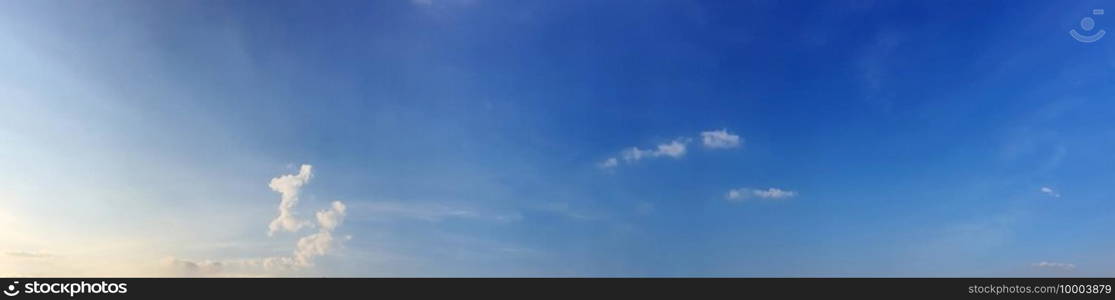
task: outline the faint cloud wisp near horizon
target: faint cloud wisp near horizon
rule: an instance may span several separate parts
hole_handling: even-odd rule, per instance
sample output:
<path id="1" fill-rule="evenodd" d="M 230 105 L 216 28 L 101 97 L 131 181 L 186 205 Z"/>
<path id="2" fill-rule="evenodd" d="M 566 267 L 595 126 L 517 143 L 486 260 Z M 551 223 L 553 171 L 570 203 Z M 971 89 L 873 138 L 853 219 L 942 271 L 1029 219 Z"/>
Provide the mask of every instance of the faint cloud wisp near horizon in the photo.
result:
<path id="1" fill-rule="evenodd" d="M 744 188 L 730 189 L 725 195 L 725 199 L 735 202 L 741 202 L 751 198 L 772 199 L 778 200 L 779 199 L 786 199 L 795 197 L 799 194 L 795 191 L 785 190 L 777 188 L 760 189 Z"/>
<path id="2" fill-rule="evenodd" d="M 1038 263 L 1033 264 L 1033 266 L 1038 268 L 1053 269 L 1063 271 L 1070 271 L 1075 270 L 1077 266 L 1075 264 L 1067 263 L 1063 263 L 1042 261 Z"/>

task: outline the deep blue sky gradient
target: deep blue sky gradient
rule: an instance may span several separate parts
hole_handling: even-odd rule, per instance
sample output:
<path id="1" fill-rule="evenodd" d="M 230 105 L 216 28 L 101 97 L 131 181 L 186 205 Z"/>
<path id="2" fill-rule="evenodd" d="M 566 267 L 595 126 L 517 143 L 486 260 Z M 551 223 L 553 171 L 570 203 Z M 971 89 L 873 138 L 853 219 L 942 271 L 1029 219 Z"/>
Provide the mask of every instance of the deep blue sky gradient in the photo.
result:
<path id="1" fill-rule="evenodd" d="M 923 276 L 1052 275 L 1033 264 L 1044 261 L 1076 264 L 1070 275 L 1112 275 L 1112 176 L 1115 172 L 1115 80 L 1115 39 L 1080 44 L 1066 34 L 1103 2 L 992 1 L 429 1 L 225 1 L 11 2 L 0 5 L 9 45 L 21 45 L 65 68 L 54 73 L 9 53 L 3 83 L 53 93 L 32 110 L 10 101 L 0 125 L 13 137 L 51 122 L 27 111 L 65 111 L 90 132 L 52 131 L 38 136 L 100 135 L 88 142 L 100 145 L 114 165 L 165 166 L 149 173 L 232 174 L 233 179 L 189 181 L 191 185 L 242 191 L 247 199 L 175 201 L 175 207 L 260 204 L 258 224 L 274 209 L 264 179 L 291 172 L 286 164 L 313 164 L 317 175 L 307 191 L 310 205 L 338 198 L 357 208 L 341 230 L 353 236 L 340 255 L 324 259 L 319 273 L 327 275 L 406 275 Z M 509 222 L 450 217 L 436 222 L 360 217 L 359 202 L 436 203 L 514 217 Z M 693 138 L 685 157 L 649 159 L 603 171 L 597 164 L 629 147 L 649 148 L 681 137 Z M 777 187 L 799 193 L 786 200 L 734 203 L 723 198 L 729 189 Z M 699 147 L 698 132 L 720 129 L 742 136 L 743 148 L 716 151 Z M 89 79 L 106 95 L 95 102 L 58 79 L 58 72 Z M 174 187 L 122 167 L 111 180 L 140 180 L 154 193 Z M 403 266 L 368 258 L 384 252 L 408 257 Z M 1096 16 L 1097 29 L 1115 29 L 1115 18 Z M 61 147 L 51 142 L 28 140 L 16 148 Z M 199 250 L 199 256 L 229 256 L 217 250 Z M 1040 187 L 1053 187 L 1062 197 L 1041 194 Z"/>

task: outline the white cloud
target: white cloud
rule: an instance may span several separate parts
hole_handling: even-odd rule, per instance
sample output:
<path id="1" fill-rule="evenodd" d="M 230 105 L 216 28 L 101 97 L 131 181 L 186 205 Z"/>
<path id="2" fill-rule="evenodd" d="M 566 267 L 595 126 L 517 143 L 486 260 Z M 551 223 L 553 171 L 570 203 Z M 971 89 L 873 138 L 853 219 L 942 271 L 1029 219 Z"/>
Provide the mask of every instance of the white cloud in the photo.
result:
<path id="1" fill-rule="evenodd" d="M 255 276 L 272 274 L 279 272 L 294 271 L 314 266 L 315 258 L 329 253 L 343 240 L 348 240 L 350 236 L 339 239 L 333 235 L 333 230 L 342 223 L 346 212 L 346 206 L 338 201 L 334 201 L 331 208 L 317 212 L 319 231 L 299 239 L 293 252 L 288 256 L 278 256 L 237 260 L 219 261 L 203 261 L 197 262 L 175 258 L 166 258 L 163 264 L 170 268 L 171 273 L 176 276 Z"/>
<path id="2" fill-rule="evenodd" d="M 1040 187 L 1040 192 L 1056 198 L 1059 198 L 1061 195 L 1050 187 Z"/>
<path id="3" fill-rule="evenodd" d="M 345 217 L 347 208 L 341 201 L 333 201 L 330 209 L 317 212 L 316 215 L 318 222 L 319 232 L 302 238 L 298 241 L 296 250 L 293 255 L 293 267 L 308 267 L 313 265 L 313 258 L 327 254 L 335 244 L 334 238 L 331 232 L 343 222 Z"/>
<path id="4" fill-rule="evenodd" d="M 641 149 L 637 147 L 632 147 L 621 151 L 619 157 L 624 162 L 629 164 L 643 159 L 663 157 L 680 158 L 686 154 L 687 150 L 687 144 L 690 139 L 679 138 L 667 143 L 658 145 L 653 149 Z M 620 160 L 615 157 L 610 157 L 596 165 L 604 170 L 611 170 L 620 165 Z"/>
<path id="5" fill-rule="evenodd" d="M 736 148 L 741 145 L 741 140 L 740 136 L 729 133 L 725 128 L 721 130 L 707 131 L 700 133 L 704 147 L 712 149 L 719 149 Z"/>
<path id="6" fill-rule="evenodd" d="M 742 189 L 730 189 L 726 195 L 726 199 L 733 200 L 741 200 L 746 198 L 748 193 L 744 190 Z"/>
<path id="7" fill-rule="evenodd" d="M 652 151 L 650 150 L 642 150 L 636 147 L 633 147 L 628 149 L 621 152 L 621 156 L 624 160 L 628 162 L 640 160 L 651 155 Z"/>
<path id="8" fill-rule="evenodd" d="M 1071 271 L 1076 269 L 1076 264 L 1065 263 L 1049 262 L 1043 261 L 1032 265 L 1039 268 L 1044 268 L 1060 270 L 1065 271 Z"/>
<path id="9" fill-rule="evenodd" d="M 799 194 L 794 191 L 783 190 L 778 188 L 759 189 L 743 188 L 729 190 L 725 197 L 727 200 L 736 201 L 742 201 L 754 197 L 765 199 L 783 199 L 795 197 Z"/>
<path id="10" fill-rule="evenodd" d="M 323 231 L 301 238 L 298 242 L 294 257 L 295 266 L 300 267 L 307 267 L 313 265 L 313 258 L 324 255 L 330 251 L 334 244 L 334 239 L 331 231 Z"/>
<path id="11" fill-rule="evenodd" d="M 277 268 L 284 269 L 295 269 L 309 267 L 313 266 L 313 261 L 314 257 L 325 255 L 334 247 L 336 241 L 332 233 L 343 221 L 346 215 L 347 206 L 339 201 L 334 201 L 329 209 L 320 211 L 316 213 L 319 231 L 313 234 L 300 238 L 296 248 L 292 256 L 288 257 L 273 257 L 264 259 L 264 266 L 271 269 Z"/>
<path id="12" fill-rule="evenodd" d="M 673 158 L 679 158 L 686 153 L 686 145 L 682 141 L 676 140 L 668 144 L 658 145 L 657 150 L 653 154 L 656 156 L 669 156 Z"/>
<path id="13" fill-rule="evenodd" d="M 309 224 L 307 221 L 299 220 L 294 214 L 293 209 L 297 204 L 299 200 L 299 194 L 302 186 L 309 182 L 312 176 L 312 165 L 301 165 L 300 170 L 298 174 L 290 174 L 275 178 L 270 181 L 269 187 L 273 190 L 281 194 L 279 209 L 279 214 L 269 225 L 268 235 L 272 235 L 277 231 L 283 231 L 294 232 Z"/>
<path id="14" fill-rule="evenodd" d="M 618 166 L 618 161 L 616 158 L 612 157 L 607 159 L 599 165 L 602 168 L 608 169 L 611 168 Z"/>
<path id="15" fill-rule="evenodd" d="M 637 147 L 630 147 L 620 152 L 619 159 L 615 157 L 610 157 L 597 165 L 603 169 L 612 169 L 616 167 L 620 164 L 620 159 L 625 162 L 630 164 L 643 159 L 663 157 L 680 158 L 684 156 L 687 152 L 687 145 L 692 139 L 683 137 L 674 140 L 668 143 L 658 145 L 652 149 L 641 149 Z M 737 148 L 742 145 L 743 139 L 738 135 L 733 134 L 724 129 L 700 132 L 700 136 L 704 147 L 710 149 L 722 149 Z"/>
<path id="16" fill-rule="evenodd" d="M 783 198 L 795 197 L 797 193 L 793 191 L 787 191 L 775 188 L 770 188 L 766 190 L 759 190 L 755 191 L 756 195 L 762 198 L 772 198 L 776 199 Z"/>
<path id="17" fill-rule="evenodd" d="M 339 242 L 351 238 L 338 239 L 333 234 L 334 230 L 342 224 L 348 210 L 346 205 L 339 201 L 333 201 L 329 208 L 315 213 L 318 231 L 299 239 L 293 252 L 288 256 L 279 256 L 221 261 L 202 261 L 198 262 L 175 258 L 167 258 L 162 263 L 169 268 L 173 275 L 182 276 L 210 276 L 219 275 L 228 276 L 268 274 L 276 272 L 297 270 L 314 266 L 314 258 L 330 253 Z M 290 174 L 272 179 L 269 187 L 283 196 L 280 205 L 280 216 L 270 223 L 268 235 L 278 230 L 295 231 L 300 228 L 310 226 L 309 222 L 296 219 L 293 210 L 298 201 L 298 194 L 301 187 L 306 184 L 311 177 L 312 166 L 302 165 L 298 174 Z"/>
<path id="18" fill-rule="evenodd" d="M 332 204 L 331 209 L 327 210 L 323 210 L 316 213 L 317 219 L 322 229 L 331 231 L 339 225 L 345 216 L 346 207 L 341 201 L 334 201 Z"/>
<path id="19" fill-rule="evenodd" d="M 632 162 L 647 158 L 654 158 L 666 156 L 673 158 L 680 158 L 686 154 L 686 144 L 688 141 L 684 139 L 678 139 L 669 143 L 657 145 L 655 149 L 648 149 L 644 150 L 636 147 L 632 147 L 621 152 L 621 157 L 627 162 Z M 604 163 L 606 164 L 612 162 L 615 158 L 611 158 Z M 614 162 L 618 164 L 618 161 Z"/>

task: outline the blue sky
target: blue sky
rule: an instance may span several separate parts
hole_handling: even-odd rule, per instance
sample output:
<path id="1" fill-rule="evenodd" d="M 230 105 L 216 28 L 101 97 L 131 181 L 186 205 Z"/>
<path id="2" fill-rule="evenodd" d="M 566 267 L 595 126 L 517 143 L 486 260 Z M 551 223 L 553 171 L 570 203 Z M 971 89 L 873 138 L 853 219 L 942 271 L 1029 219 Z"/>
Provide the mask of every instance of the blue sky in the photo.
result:
<path id="1" fill-rule="evenodd" d="M 0 158 L 0 179 L 0 276 L 1025 276 L 1111 276 L 1114 226 L 1111 185 L 1115 172 L 1114 40 L 1079 43 L 1067 33 L 1092 16 L 1096 31 L 1115 26 L 1111 15 L 1092 15 L 1106 2 L 990 1 L 791 1 L 570 1 L 394 0 L 351 2 L 267 1 L 12 1 L 0 3 Z M 290 194 L 293 228 L 268 229 L 286 196 Z"/>

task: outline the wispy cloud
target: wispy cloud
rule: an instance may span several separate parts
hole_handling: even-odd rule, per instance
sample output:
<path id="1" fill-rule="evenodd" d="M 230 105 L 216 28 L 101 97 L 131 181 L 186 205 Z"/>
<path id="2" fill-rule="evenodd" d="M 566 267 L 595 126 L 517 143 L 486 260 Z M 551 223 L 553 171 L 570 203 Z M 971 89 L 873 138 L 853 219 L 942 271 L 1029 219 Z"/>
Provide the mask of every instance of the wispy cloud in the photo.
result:
<path id="1" fill-rule="evenodd" d="M 453 206 L 448 204 L 395 201 L 377 201 L 375 202 L 361 202 L 354 205 L 353 210 L 358 212 L 364 220 L 379 221 L 407 219 L 431 222 L 438 222 L 448 219 L 465 219 L 501 222 L 511 222 L 520 220 L 522 215 L 512 212 L 502 212 Z"/>
<path id="2" fill-rule="evenodd" d="M 636 147 L 630 147 L 620 152 L 619 157 L 610 157 L 596 165 L 603 169 L 612 169 L 619 166 L 621 161 L 629 164 L 641 160 L 650 158 L 669 157 L 677 159 L 686 155 L 688 151 L 688 145 L 692 139 L 688 137 L 679 137 L 668 143 L 659 144 L 655 148 L 647 149 L 643 149 Z M 743 140 L 739 135 L 733 134 L 726 129 L 699 132 L 699 137 L 704 148 L 709 149 L 725 149 L 738 148 L 742 146 Z"/>
<path id="3" fill-rule="evenodd" d="M 655 209 L 655 205 L 653 203 L 647 202 L 640 202 L 636 204 L 635 208 L 635 212 L 640 215 L 649 215 L 653 213 Z"/>
<path id="4" fill-rule="evenodd" d="M 53 257 L 54 255 L 47 253 L 35 251 L 8 251 L 4 253 L 9 256 L 25 258 L 46 258 Z"/>
<path id="5" fill-rule="evenodd" d="M 1040 191 L 1041 192 L 1055 198 L 1057 198 L 1061 197 L 1060 193 L 1049 187 L 1042 187 L 1041 186 Z"/>
<path id="6" fill-rule="evenodd" d="M 628 162 L 632 162 L 647 158 L 655 158 L 665 156 L 675 158 L 679 158 L 685 155 L 686 151 L 686 144 L 685 140 L 679 139 L 666 144 L 660 144 L 654 149 L 640 149 L 637 147 L 632 147 L 622 152 L 621 157 Z"/>
<path id="7" fill-rule="evenodd" d="M 704 147 L 711 149 L 721 149 L 736 148 L 741 146 L 742 140 L 740 136 L 729 133 L 726 128 L 721 130 L 707 131 L 700 133 Z"/>
<path id="8" fill-rule="evenodd" d="M 162 263 L 174 271 L 175 275 L 193 277 L 216 275 L 224 271 L 222 262 L 208 261 L 195 262 L 171 257 L 169 258 L 165 258 Z"/>
<path id="9" fill-rule="evenodd" d="M 600 219 L 600 216 L 593 215 L 572 207 L 569 202 L 551 202 L 540 207 L 541 210 L 570 218 L 571 219 L 584 221 L 591 220 L 596 220 Z"/>
<path id="10" fill-rule="evenodd" d="M 1047 269 L 1051 269 L 1063 271 L 1071 271 L 1076 269 L 1076 265 L 1069 263 L 1063 263 L 1042 261 L 1038 263 L 1033 264 L 1034 267 Z"/>
<path id="11" fill-rule="evenodd" d="M 600 167 L 605 169 L 617 167 L 618 165 L 618 161 L 616 158 L 612 157 L 607 159 L 599 164 Z"/>
<path id="12" fill-rule="evenodd" d="M 794 191 L 785 190 L 777 188 L 760 189 L 744 188 L 730 189 L 725 195 L 725 199 L 738 202 L 753 198 L 772 199 L 783 199 L 795 197 L 799 194 Z"/>
<path id="13" fill-rule="evenodd" d="M 682 138 L 678 138 L 668 143 L 660 144 L 652 149 L 641 149 L 637 147 L 633 147 L 626 149 L 621 152 L 619 157 L 626 163 L 630 164 L 640 160 L 652 158 L 667 157 L 678 159 L 684 156 L 687 152 L 687 145 L 690 139 Z M 617 167 L 620 162 L 616 157 L 611 157 L 598 164 L 598 166 L 605 169 L 609 169 Z"/>

